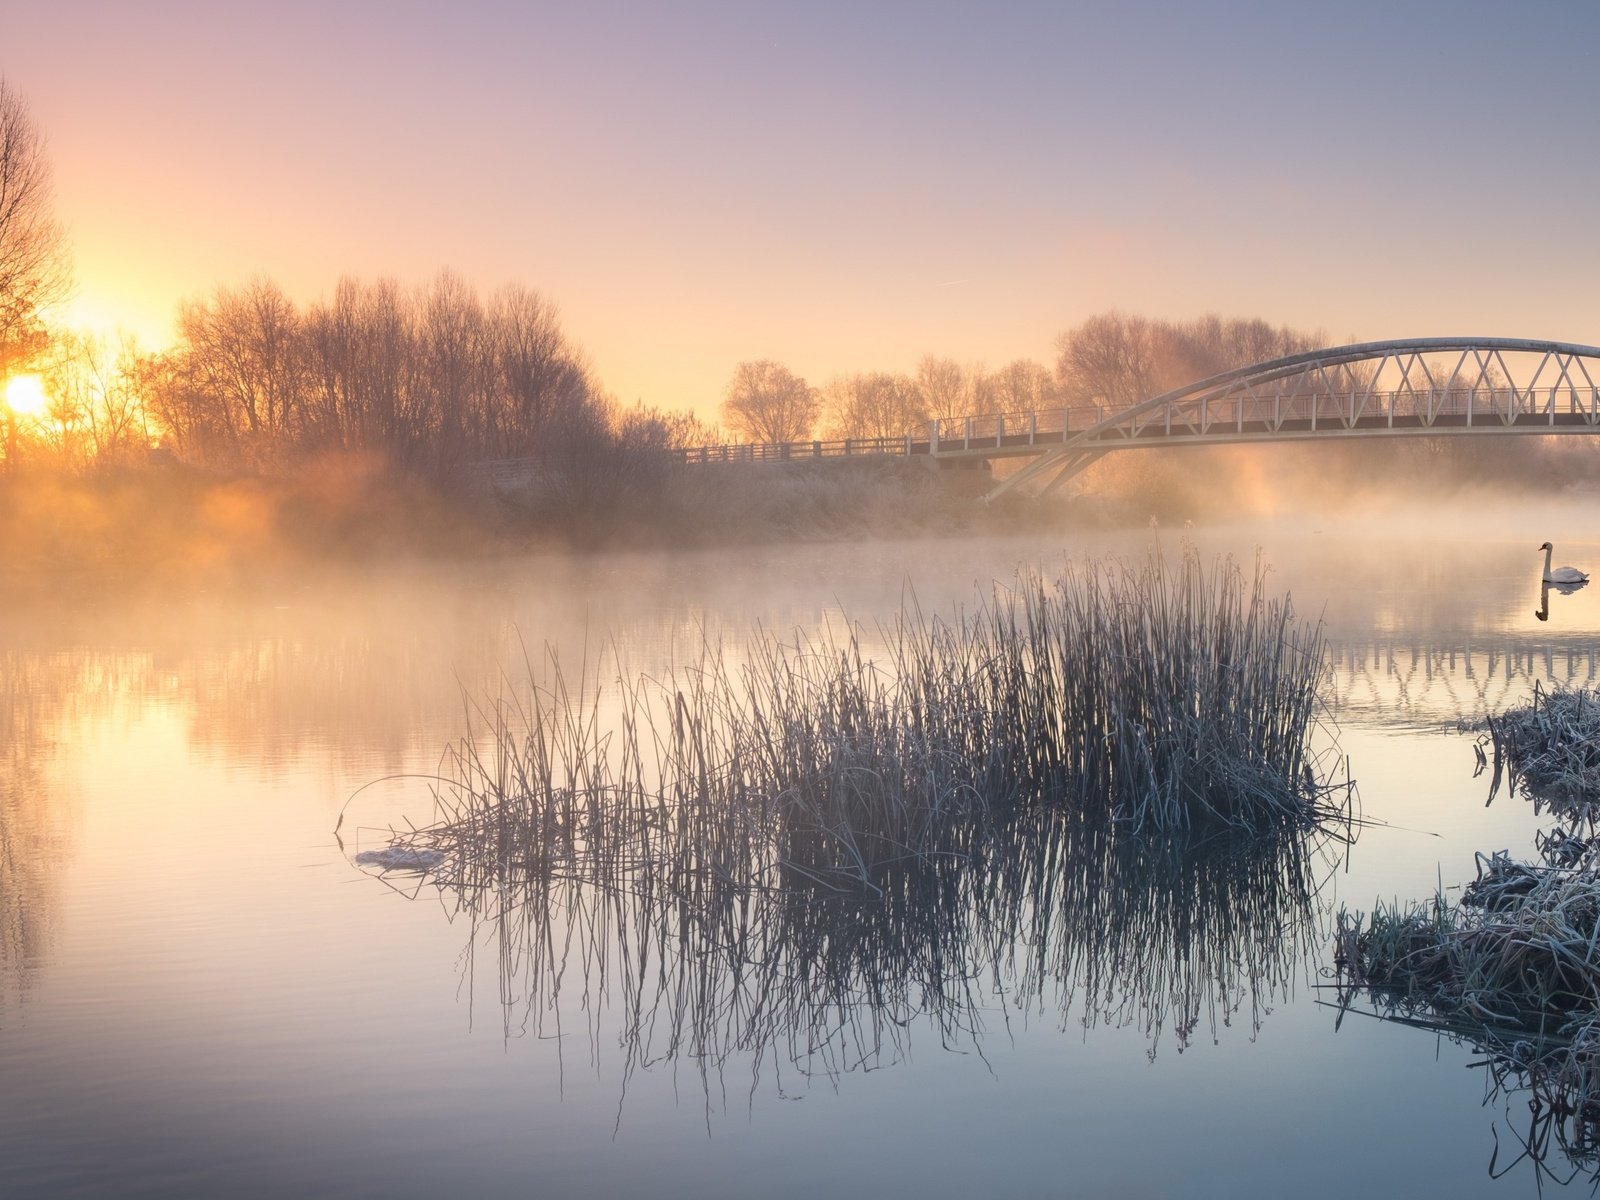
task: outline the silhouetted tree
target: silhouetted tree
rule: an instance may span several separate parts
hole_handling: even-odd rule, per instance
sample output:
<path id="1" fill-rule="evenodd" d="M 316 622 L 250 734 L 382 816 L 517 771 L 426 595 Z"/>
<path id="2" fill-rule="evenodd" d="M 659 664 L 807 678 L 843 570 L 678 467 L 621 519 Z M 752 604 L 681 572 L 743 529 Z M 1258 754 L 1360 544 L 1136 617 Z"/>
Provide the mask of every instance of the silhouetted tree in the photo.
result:
<path id="1" fill-rule="evenodd" d="M 192 302 L 182 306 L 179 317 L 180 345 L 177 364 L 191 394 L 206 396 L 208 407 L 225 435 L 245 461 L 259 465 L 282 455 L 304 430 L 301 407 L 305 379 L 304 356 L 299 352 L 300 320 L 294 306 L 274 283 L 258 278 L 240 289 L 219 288 L 209 302 Z"/>
<path id="2" fill-rule="evenodd" d="M 898 437 L 924 426 L 929 416 L 923 394 L 908 376 L 879 372 L 841 377 L 831 381 L 825 391 L 827 402 L 826 426 L 831 436 L 841 438 L 875 438 Z"/>
<path id="3" fill-rule="evenodd" d="M 722 421 L 736 435 L 753 441 L 774 443 L 802 440 L 810 436 L 820 410 L 820 397 L 804 380 L 772 360 L 739 363 L 722 406 Z"/>
<path id="4" fill-rule="evenodd" d="M 915 385 L 920 393 L 922 406 L 929 416 L 944 418 L 970 415 L 965 373 L 957 360 L 927 354 L 918 363 L 915 375 Z"/>
<path id="5" fill-rule="evenodd" d="M 32 360 L 48 340 L 40 311 L 66 297 L 70 285 L 64 232 L 53 216 L 53 192 L 44 139 L 34 124 L 24 99 L 0 78 L 0 380 Z"/>
<path id="6" fill-rule="evenodd" d="M 1111 312 L 1095 316 L 1057 338 L 1057 373 L 1060 390 L 1072 402 L 1098 401 L 1113 409 L 1131 406 L 1163 392 L 1235 368 L 1315 348 L 1321 342 L 1320 335 L 1309 335 L 1254 319 L 1225 319 L 1211 315 L 1180 324 Z"/>
<path id="7" fill-rule="evenodd" d="M 1151 320 L 1113 312 L 1094 316 L 1059 337 L 1057 371 L 1063 392 L 1074 402 L 1099 402 L 1111 408 L 1127 407 L 1154 394 L 1155 350 Z"/>
<path id="8" fill-rule="evenodd" d="M 609 432 L 609 404 L 598 399 L 586 368 L 561 332 L 556 308 L 528 289 L 512 286 L 498 293 L 489 312 L 488 329 L 496 375 L 494 383 L 500 402 L 485 407 L 486 426 L 480 439 L 486 448 L 499 447 L 506 456 L 526 455 L 553 458 L 604 440 Z"/>
<path id="9" fill-rule="evenodd" d="M 528 289 L 506 288 L 486 307 L 468 283 L 447 272 L 419 291 L 407 295 L 387 279 L 368 286 L 348 277 L 339 282 L 331 302 L 315 304 L 302 315 L 274 284 L 259 280 L 182 308 L 179 345 L 143 373 L 152 390 L 150 406 L 188 456 L 220 465 L 262 465 L 335 452 L 374 454 L 407 474 L 450 476 L 466 465 L 490 459 L 528 457 L 555 464 L 613 438 L 608 406 L 595 395 L 586 366 L 561 332 L 554 307 Z"/>
<path id="10" fill-rule="evenodd" d="M 1048 368 L 1032 360 L 1018 359 L 985 377 L 996 411 L 1007 412 L 1022 412 L 1050 408 L 1058 404 L 1054 379 Z"/>
<path id="11" fill-rule="evenodd" d="M 142 460 L 151 442 L 138 371 L 139 356 L 135 344 L 125 335 L 116 346 L 87 333 L 58 333 L 47 373 L 50 404 L 40 430 L 56 454 L 60 465 L 76 468 Z"/>

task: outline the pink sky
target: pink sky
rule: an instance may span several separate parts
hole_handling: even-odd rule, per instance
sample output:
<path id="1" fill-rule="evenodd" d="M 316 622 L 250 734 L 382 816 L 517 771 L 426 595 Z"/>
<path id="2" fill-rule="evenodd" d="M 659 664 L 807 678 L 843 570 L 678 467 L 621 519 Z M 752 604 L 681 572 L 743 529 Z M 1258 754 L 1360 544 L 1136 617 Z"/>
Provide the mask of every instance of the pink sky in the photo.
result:
<path id="1" fill-rule="evenodd" d="M 713 413 L 737 361 L 773 357 L 819 385 L 838 372 L 909 369 L 927 352 L 996 367 L 1021 356 L 1052 362 L 1055 334 L 1107 307 L 1180 320 L 1211 311 L 1323 331 L 1330 340 L 1476 333 L 1600 342 L 1594 133 L 1600 8 L 1588 3 L 1106 4 L 121 4 L 63 0 L 7 14 L 0 24 L 0 69 L 49 139 L 59 209 L 74 242 L 79 318 L 164 341 L 179 302 L 265 274 L 301 302 L 329 295 L 342 273 L 420 283 L 448 266 L 486 290 L 513 281 L 553 299 L 604 386 L 621 399 Z"/>

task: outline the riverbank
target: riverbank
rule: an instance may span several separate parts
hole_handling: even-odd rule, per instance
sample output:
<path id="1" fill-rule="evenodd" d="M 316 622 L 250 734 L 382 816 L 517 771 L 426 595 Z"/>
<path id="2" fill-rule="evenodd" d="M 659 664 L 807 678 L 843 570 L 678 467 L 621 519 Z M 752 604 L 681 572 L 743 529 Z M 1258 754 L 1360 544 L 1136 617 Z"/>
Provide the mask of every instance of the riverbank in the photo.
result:
<path id="1" fill-rule="evenodd" d="M 396 476 L 359 462 L 341 461 L 286 476 L 227 476 L 174 466 L 77 476 L 26 474 L 0 479 L 0 587 L 10 590 L 65 577 L 234 577 L 309 565 L 407 557 L 447 561 L 545 550 L 571 552 L 953 535 L 1051 528 L 1069 519 L 1073 505 L 1019 496 L 990 508 L 977 500 L 987 475 L 965 471 L 953 482 L 917 462 L 680 469 L 643 484 L 627 477 L 580 481 L 550 476 L 498 484 L 477 480 L 446 486 Z"/>

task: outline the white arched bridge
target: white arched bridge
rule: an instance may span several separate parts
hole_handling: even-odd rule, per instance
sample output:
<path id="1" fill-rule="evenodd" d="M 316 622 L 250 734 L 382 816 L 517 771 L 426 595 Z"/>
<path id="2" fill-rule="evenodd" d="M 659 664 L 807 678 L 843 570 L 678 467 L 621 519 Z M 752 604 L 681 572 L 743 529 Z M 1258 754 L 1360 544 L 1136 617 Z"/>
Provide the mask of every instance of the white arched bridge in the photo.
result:
<path id="1" fill-rule="evenodd" d="M 933 420 L 924 430 L 899 437 L 700 447 L 681 451 L 685 463 L 762 462 L 873 455 L 927 456 L 948 465 L 1012 457 L 1035 459 L 990 490 L 987 499 L 1028 482 L 1048 493 L 1111 451 L 1162 446 L 1408 436 L 1600 433 L 1600 348 L 1560 342 L 1501 338 L 1426 338 L 1354 344 L 1292 355 L 1228 371 L 1121 408 L 1092 402 L 1045 410 Z"/>

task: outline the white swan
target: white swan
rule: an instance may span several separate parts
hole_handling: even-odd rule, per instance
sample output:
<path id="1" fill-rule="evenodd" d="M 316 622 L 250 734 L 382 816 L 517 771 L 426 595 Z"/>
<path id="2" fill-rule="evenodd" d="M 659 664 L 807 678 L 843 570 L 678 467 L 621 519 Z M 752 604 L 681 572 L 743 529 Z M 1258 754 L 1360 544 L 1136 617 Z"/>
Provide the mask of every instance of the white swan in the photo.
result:
<path id="1" fill-rule="evenodd" d="M 1552 569 L 1551 562 L 1553 551 L 1552 542 L 1546 541 L 1539 548 L 1545 555 L 1543 579 L 1547 582 L 1561 584 L 1574 584 L 1587 582 L 1589 578 L 1588 574 L 1570 566 L 1563 566 Z"/>

